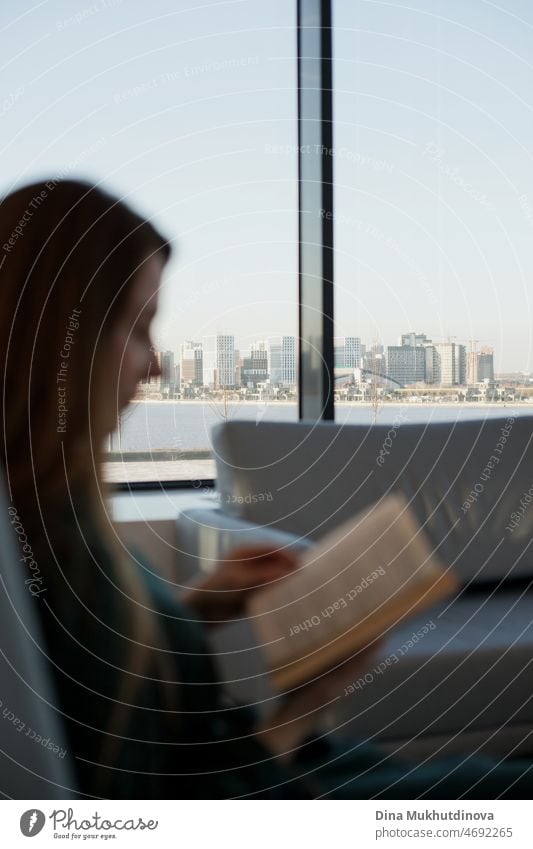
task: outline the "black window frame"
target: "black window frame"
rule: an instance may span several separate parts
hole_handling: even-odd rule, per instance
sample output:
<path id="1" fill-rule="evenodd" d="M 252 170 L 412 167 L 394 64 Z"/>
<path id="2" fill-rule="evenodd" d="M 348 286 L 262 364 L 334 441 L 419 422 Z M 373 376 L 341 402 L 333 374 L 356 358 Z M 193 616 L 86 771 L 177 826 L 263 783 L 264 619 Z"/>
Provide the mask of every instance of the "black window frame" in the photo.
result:
<path id="1" fill-rule="evenodd" d="M 332 13 L 331 0 L 296 0 L 297 73 L 298 173 L 298 401 L 299 420 L 334 420 L 334 251 L 333 98 Z M 215 479 L 194 480 L 154 480 L 112 483 L 112 492 L 190 490 L 215 487 Z"/>

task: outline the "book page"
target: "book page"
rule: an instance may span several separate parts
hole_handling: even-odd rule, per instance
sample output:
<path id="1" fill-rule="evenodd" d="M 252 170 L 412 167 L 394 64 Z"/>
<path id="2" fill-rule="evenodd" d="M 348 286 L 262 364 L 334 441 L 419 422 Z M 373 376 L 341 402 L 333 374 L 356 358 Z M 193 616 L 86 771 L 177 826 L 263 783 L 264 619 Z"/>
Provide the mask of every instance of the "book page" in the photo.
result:
<path id="1" fill-rule="evenodd" d="M 397 608 L 403 596 L 412 596 L 414 605 L 442 574 L 443 567 L 430 542 L 421 529 L 404 496 L 395 494 L 388 496 L 363 513 L 344 523 L 321 539 L 317 546 L 303 556 L 299 570 L 275 585 L 255 594 L 248 607 L 250 615 L 258 617 L 252 623 L 263 642 L 271 669 L 293 657 L 303 656 L 343 634 L 355 625 L 368 625 L 370 619 L 386 615 L 388 606 Z"/>

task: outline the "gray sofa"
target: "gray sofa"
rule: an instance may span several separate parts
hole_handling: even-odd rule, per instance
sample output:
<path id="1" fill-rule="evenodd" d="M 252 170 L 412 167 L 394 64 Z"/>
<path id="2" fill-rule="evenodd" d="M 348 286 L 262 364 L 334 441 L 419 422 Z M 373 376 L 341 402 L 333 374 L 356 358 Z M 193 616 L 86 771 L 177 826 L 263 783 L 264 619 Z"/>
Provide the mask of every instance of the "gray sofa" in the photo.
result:
<path id="1" fill-rule="evenodd" d="M 207 571 L 241 542 L 257 541 L 295 549 L 308 546 L 339 523 L 395 489 L 405 493 L 435 547 L 464 584 L 457 597 L 398 627 L 389 635 L 375 664 L 365 677 L 355 682 L 351 692 L 341 693 L 330 721 L 335 733 L 372 738 L 386 748 L 415 756 L 483 749 L 502 754 L 533 754 L 533 595 L 528 585 L 533 573 L 533 418 L 510 411 L 500 419 L 419 425 L 408 424 L 359 426 L 325 423 L 227 422 L 213 429 L 213 447 L 217 463 L 218 491 L 207 507 L 184 511 L 178 518 L 179 544 L 187 562 Z M 253 633 L 245 621 L 222 629 L 214 646 L 226 684 L 239 698 L 262 708 L 273 697 Z"/>

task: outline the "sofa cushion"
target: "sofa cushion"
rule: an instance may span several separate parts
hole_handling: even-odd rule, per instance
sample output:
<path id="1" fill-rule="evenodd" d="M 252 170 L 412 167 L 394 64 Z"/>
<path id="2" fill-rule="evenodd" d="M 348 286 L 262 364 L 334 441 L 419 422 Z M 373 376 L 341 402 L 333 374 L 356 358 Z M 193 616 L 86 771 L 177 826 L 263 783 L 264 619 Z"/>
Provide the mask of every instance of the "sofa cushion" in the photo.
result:
<path id="1" fill-rule="evenodd" d="M 533 445 L 533 418 L 512 411 L 500 419 L 421 424 L 375 425 L 346 425 L 331 423 L 226 422 L 213 428 L 213 446 L 216 458 L 220 507 L 226 513 L 268 528 L 282 529 L 303 538 L 317 539 L 336 525 L 396 489 L 406 494 L 419 520 L 444 559 L 464 581 L 489 581 L 533 575 L 533 550 L 529 544 L 533 534 Z"/>

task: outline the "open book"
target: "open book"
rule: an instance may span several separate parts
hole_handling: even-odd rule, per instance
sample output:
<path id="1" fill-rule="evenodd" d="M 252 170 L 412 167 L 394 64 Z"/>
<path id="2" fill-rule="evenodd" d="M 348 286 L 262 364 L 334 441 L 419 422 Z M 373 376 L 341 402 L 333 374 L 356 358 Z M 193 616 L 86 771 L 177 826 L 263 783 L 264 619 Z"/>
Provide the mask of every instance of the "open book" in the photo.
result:
<path id="1" fill-rule="evenodd" d="M 259 639 L 274 685 L 281 690 L 304 682 L 346 659 L 404 619 L 450 594 L 458 588 L 458 581 L 444 567 L 403 496 L 394 493 L 323 537 L 314 548 L 304 554 L 297 571 L 271 586 L 258 591 L 251 596 L 247 609 L 254 630 Z"/>

